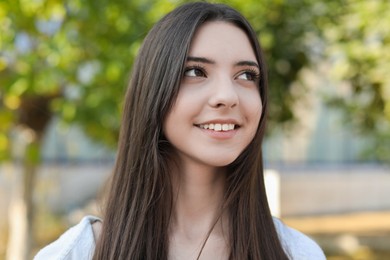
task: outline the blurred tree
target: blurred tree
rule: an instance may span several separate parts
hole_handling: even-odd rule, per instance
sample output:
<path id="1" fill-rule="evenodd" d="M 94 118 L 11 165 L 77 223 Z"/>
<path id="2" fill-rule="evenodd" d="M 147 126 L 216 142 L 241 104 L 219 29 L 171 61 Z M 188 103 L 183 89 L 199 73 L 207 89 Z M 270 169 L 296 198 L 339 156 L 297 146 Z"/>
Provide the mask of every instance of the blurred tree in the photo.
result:
<path id="1" fill-rule="evenodd" d="M 25 238 L 18 240 L 18 245 L 26 245 L 26 250 L 19 249 L 14 252 L 26 252 L 19 259 L 26 259 L 32 239 L 28 237 L 33 214 L 32 199 L 35 170 L 39 163 L 40 144 L 50 120 L 54 115 L 66 122 L 80 125 L 88 136 L 111 147 L 115 146 L 118 134 L 120 109 L 129 70 L 143 38 L 154 22 L 183 1 L 166 0 L 160 1 L 146 0 L 142 1 L 72 0 L 65 1 L 55 0 L 38 1 L 20 0 L 5 0 L 0 3 L 0 160 L 15 158 L 15 152 L 11 153 L 12 141 L 17 133 L 24 142 L 25 151 L 18 159 L 24 166 L 24 187 L 21 192 L 24 203 L 24 213 L 20 213 L 26 221 Z M 270 127 L 287 126 L 294 118 L 291 107 L 294 101 L 290 86 L 299 79 L 299 72 L 318 58 L 332 62 L 336 76 L 349 83 L 350 95 L 333 99 L 333 103 L 345 108 L 354 123 L 364 131 L 369 131 L 378 146 L 374 157 L 386 160 L 384 154 L 388 153 L 390 105 L 389 98 L 389 74 L 385 72 L 389 62 L 389 4 L 387 0 L 369 1 L 337 0 L 323 1 L 301 0 L 246 0 L 221 0 L 238 9 L 251 21 L 259 35 L 267 57 L 270 79 Z M 9 258 L 18 259 L 9 252 Z"/>
<path id="2" fill-rule="evenodd" d="M 337 18 L 331 23 L 324 23 L 322 27 L 326 44 L 326 54 L 327 60 L 332 66 L 330 76 L 334 79 L 344 82 L 333 95 L 329 95 L 329 103 L 339 108 L 344 112 L 347 123 L 353 126 L 357 133 L 363 135 L 370 140 L 372 145 L 364 154 L 365 158 L 386 162 L 390 162 L 390 1 L 385 0 L 369 1 L 354 1 L 350 0 L 337 11 Z"/>
<path id="3" fill-rule="evenodd" d="M 33 238 L 32 226 L 33 214 L 33 198 L 36 170 L 40 160 L 40 146 L 50 119 L 55 115 L 65 122 L 80 125 L 88 136 L 111 147 L 115 147 L 119 126 L 119 113 L 129 70 L 142 40 L 153 23 L 162 15 L 174 7 L 170 1 L 129 1 L 125 0 L 111 1 L 100 0 L 88 1 L 71 0 L 67 1 L 54 0 L 40 1 L 18 0 L 8 0 L 0 2 L 0 124 L 0 160 L 12 159 L 21 162 L 23 172 L 19 187 L 15 187 L 16 192 L 10 214 L 10 234 L 7 259 L 30 259 L 29 253 Z M 18 152 L 24 147 L 22 154 L 10 153 L 13 147 L 12 142 L 18 141 Z"/>

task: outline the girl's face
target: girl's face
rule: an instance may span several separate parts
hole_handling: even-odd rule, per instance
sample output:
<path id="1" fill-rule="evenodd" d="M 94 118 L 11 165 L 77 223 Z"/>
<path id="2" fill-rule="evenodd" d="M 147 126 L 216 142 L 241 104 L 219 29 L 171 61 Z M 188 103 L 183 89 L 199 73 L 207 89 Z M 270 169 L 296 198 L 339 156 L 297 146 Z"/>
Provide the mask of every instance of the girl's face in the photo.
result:
<path id="1" fill-rule="evenodd" d="M 258 88 L 260 71 L 259 65 L 247 35 L 240 29 L 232 24 L 218 21 L 206 23 L 199 28 L 192 41 L 180 89 L 176 100 L 164 123 L 164 133 L 168 140 L 175 148 L 182 163 L 194 163 L 215 167 L 226 166 L 235 160 L 252 140 L 257 130 L 262 111 L 262 104 Z"/>

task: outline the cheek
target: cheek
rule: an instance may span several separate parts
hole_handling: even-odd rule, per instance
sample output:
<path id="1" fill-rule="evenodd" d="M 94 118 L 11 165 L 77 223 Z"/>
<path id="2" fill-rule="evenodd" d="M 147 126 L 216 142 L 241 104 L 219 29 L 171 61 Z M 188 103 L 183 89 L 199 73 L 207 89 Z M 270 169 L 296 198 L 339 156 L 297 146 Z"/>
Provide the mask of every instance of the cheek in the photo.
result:
<path id="1" fill-rule="evenodd" d="M 260 97 L 256 99 L 253 99 L 251 103 L 252 104 L 249 108 L 248 106 L 248 114 L 250 115 L 250 119 L 248 119 L 252 122 L 251 125 L 251 137 L 254 138 L 258 129 L 260 121 L 263 111 L 262 103 Z"/>
<path id="2" fill-rule="evenodd" d="M 260 120 L 263 110 L 262 102 L 259 93 L 256 91 L 257 92 L 247 93 L 245 102 L 244 102 L 247 113 L 248 116 L 251 121 L 255 123 L 256 127 L 257 126 Z"/>
<path id="3" fill-rule="evenodd" d="M 258 102 L 256 115 L 258 123 L 259 123 L 260 120 L 263 112 L 263 107 L 261 99 L 259 97 Z"/>

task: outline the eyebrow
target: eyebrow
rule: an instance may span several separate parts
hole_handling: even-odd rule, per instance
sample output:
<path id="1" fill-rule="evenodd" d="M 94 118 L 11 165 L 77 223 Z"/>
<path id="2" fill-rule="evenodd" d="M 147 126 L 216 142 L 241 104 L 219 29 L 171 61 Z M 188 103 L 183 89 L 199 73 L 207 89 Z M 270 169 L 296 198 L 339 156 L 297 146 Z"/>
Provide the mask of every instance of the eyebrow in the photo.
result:
<path id="1" fill-rule="evenodd" d="M 215 64 L 216 62 L 210 59 L 204 57 L 200 57 L 188 56 L 187 58 L 187 62 L 197 62 L 209 64 Z M 240 61 L 234 64 L 234 66 L 239 66 L 237 67 L 244 66 L 252 66 L 257 68 L 260 69 L 258 64 L 257 62 L 244 60 L 245 61 Z"/>
<path id="2" fill-rule="evenodd" d="M 260 69 L 258 63 L 253 61 L 241 61 L 239 62 L 238 62 L 234 65 L 237 66 L 252 66 L 257 68 Z"/>
<path id="3" fill-rule="evenodd" d="M 211 60 L 207 58 L 202 57 L 198 57 L 188 56 L 187 58 L 187 62 L 191 61 L 196 62 L 198 62 L 210 64 L 215 64 L 215 61 Z"/>

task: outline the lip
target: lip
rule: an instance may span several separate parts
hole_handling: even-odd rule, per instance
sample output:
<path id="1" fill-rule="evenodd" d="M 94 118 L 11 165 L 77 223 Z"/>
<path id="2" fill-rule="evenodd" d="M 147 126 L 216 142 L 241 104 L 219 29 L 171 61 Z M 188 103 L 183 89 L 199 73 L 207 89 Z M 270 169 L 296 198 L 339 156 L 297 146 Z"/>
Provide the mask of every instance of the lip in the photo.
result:
<path id="1" fill-rule="evenodd" d="M 204 129 L 199 127 L 197 127 L 201 132 L 214 139 L 221 140 L 225 140 L 233 138 L 237 133 L 238 131 L 238 129 L 231 130 L 227 131 L 216 131 L 208 129 Z"/>

